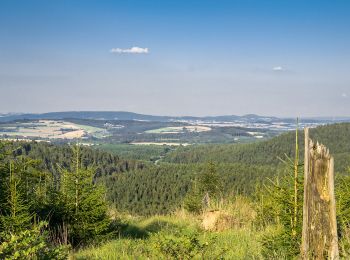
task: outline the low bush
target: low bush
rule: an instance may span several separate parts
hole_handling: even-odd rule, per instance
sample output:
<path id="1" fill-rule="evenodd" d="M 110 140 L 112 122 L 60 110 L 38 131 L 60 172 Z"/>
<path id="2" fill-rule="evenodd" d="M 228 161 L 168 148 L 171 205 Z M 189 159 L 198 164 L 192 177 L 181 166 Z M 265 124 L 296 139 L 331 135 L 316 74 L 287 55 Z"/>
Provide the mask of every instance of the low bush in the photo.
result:
<path id="1" fill-rule="evenodd" d="M 68 248 L 63 246 L 54 246 L 49 243 L 48 238 L 47 232 L 44 230 L 47 224 L 44 222 L 42 222 L 30 229 L 22 231 L 16 234 L 10 233 L 3 233 L 1 236 L 3 241 L 0 245 L 0 259 L 56 259 L 60 260 L 67 259 L 68 255 Z"/>

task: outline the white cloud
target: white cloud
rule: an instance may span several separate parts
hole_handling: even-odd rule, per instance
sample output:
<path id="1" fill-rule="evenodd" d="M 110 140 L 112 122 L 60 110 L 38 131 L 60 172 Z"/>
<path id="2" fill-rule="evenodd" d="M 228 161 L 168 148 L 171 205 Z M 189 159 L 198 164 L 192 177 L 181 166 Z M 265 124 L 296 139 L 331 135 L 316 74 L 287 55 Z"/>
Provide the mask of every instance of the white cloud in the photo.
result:
<path id="1" fill-rule="evenodd" d="M 144 48 L 138 47 L 135 47 L 137 46 L 126 49 L 117 48 L 113 48 L 109 51 L 112 53 L 123 54 L 121 53 L 134 54 L 145 54 L 149 53 L 149 49 L 148 48 Z"/>
<path id="2" fill-rule="evenodd" d="M 342 98 L 347 98 L 347 94 L 345 93 L 343 93 L 341 94 Z"/>
<path id="3" fill-rule="evenodd" d="M 284 71 L 285 69 L 281 66 L 276 66 L 271 69 L 274 71 Z"/>

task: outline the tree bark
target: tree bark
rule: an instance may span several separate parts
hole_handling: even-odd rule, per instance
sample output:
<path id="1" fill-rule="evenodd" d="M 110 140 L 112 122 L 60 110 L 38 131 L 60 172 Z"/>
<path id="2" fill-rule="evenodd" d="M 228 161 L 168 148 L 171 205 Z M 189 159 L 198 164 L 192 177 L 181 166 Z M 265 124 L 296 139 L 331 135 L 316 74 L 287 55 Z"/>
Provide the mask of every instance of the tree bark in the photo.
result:
<path id="1" fill-rule="evenodd" d="M 314 144 L 310 139 L 307 127 L 305 133 L 304 188 L 303 223 L 302 240 L 301 253 L 302 259 L 339 259 L 337 231 L 335 206 L 334 183 L 334 158 L 329 154 L 329 150 L 323 145 L 318 143 Z"/>

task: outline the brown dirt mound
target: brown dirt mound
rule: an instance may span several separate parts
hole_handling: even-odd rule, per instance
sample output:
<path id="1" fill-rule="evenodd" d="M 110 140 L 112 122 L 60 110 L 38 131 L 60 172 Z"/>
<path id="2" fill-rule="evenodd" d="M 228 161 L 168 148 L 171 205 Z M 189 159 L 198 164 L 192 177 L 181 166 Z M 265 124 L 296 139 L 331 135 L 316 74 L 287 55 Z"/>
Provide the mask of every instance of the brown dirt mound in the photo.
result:
<path id="1" fill-rule="evenodd" d="M 218 210 L 212 210 L 214 211 L 210 211 L 203 213 L 202 218 L 202 226 L 205 230 L 212 231 L 222 231 L 233 228 L 241 226 L 240 222 L 231 215 L 225 212 Z"/>

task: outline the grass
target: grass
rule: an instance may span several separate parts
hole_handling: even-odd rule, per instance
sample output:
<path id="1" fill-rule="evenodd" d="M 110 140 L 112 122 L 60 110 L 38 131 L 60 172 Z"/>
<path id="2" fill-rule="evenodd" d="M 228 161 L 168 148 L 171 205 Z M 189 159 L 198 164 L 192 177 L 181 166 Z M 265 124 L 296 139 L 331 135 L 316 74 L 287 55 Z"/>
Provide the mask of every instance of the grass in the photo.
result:
<path id="1" fill-rule="evenodd" d="M 147 218 L 140 218 L 128 216 L 121 216 L 126 225 L 122 229 L 118 238 L 99 246 L 94 246 L 77 251 L 70 256 L 74 259 L 220 259 L 263 259 L 262 254 L 262 247 L 260 243 L 261 238 L 265 232 L 264 230 L 256 230 L 251 223 L 251 219 L 248 219 L 246 225 L 227 229 L 219 232 L 209 231 L 204 230 L 201 226 L 202 216 L 196 216 L 189 214 L 184 211 L 178 211 L 171 215 L 167 216 L 154 216 Z M 234 208 L 230 208 L 227 212 L 231 211 Z M 244 202 L 240 201 L 239 204 Z"/>
<path id="2" fill-rule="evenodd" d="M 231 230 L 217 233 L 200 231 L 198 239 L 202 241 L 210 241 L 214 239 L 213 243 L 209 244 L 208 248 L 205 252 L 206 259 L 215 259 L 222 257 L 225 259 L 262 259 L 261 248 L 259 241 L 261 234 L 259 232 L 247 229 L 242 229 L 238 230 Z M 155 259 L 164 258 L 171 259 L 174 257 L 162 257 L 162 253 L 158 249 L 155 243 L 160 243 L 155 238 L 155 236 L 151 236 L 143 239 L 131 238 L 122 238 L 111 241 L 101 246 L 93 247 L 82 250 L 74 254 L 74 259 Z M 165 231 L 165 235 L 171 236 L 171 231 Z M 196 259 L 200 259 L 201 255 L 200 254 L 194 257 Z"/>

